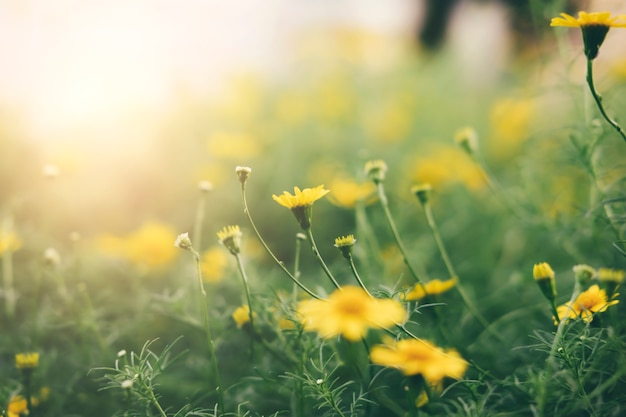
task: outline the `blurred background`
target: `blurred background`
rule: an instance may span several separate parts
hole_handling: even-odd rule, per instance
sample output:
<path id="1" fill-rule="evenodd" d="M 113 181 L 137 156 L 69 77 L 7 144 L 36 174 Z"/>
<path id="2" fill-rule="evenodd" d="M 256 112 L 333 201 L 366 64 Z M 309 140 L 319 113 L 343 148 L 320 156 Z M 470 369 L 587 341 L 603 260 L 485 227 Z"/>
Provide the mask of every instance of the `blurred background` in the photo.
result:
<path id="1" fill-rule="evenodd" d="M 528 134 L 531 123 L 541 126 L 537 98 L 546 80 L 553 82 L 550 66 L 556 47 L 548 22 L 557 11 L 582 9 L 618 11 L 616 1 L 551 2 L 532 14 L 532 1 L 375 0 L 307 1 L 302 0 L 166 1 L 31 1 L 3 0 L 0 7 L 0 209 L 26 219 L 46 217 L 44 212 L 55 210 L 57 237 L 75 231 L 94 233 L 104 228 L 119 232 L 134 227 L 142 219 L 164 217 L 183 228 L 191 221 L 197 181 L 210 180 L 223 208 L 237 199 L 234 165 L 249 165 L 266 178 L 258 183 L 259 197 L 271 204 L 270 195 L 296 185 L 309 186 L 342 176 L 357 177 L 365 160 L 376 157 L 393 161 L 410 183 L 422 179 L 410 154 L 433 154 L 450 161 L 434 144 L 448 143 L 457 127 L 475 125 L 487 143 L 496 136 L 510 136 L 488 152 L 505 164 Z M 52 187 L 41 169 L 50 164 L 59 172 Z M 607 52 L 598 59 L 610 57 L 615 75 L 625 67 Z M 609 36 L 604 50 L 618 48 L 623 39 Z M 580 44 L 579 33 L 570 32 L 572 44 Z M 570 63 L 581 56 L 570 47 Z M 572 78 L 580 76 L 573 67 Z"/>

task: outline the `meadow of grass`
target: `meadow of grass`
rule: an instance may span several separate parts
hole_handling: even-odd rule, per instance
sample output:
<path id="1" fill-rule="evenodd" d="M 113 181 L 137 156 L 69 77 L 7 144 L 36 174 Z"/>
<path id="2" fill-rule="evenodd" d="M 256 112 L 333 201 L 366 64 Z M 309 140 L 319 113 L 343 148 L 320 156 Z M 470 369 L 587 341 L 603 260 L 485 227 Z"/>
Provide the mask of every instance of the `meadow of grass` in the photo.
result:
<path id="1" fill-rule="evenodd" d="M 406 41 L 359 33 L 339 33 L 331 48 L 305 50 L 288 73 L 273 78 L 248 74 L 237 78 L 222 99 L 209 101 L 182 95 L 167 118 L 156 120 L 151 168 L 102 169 L 91 176 L 65 173 L 62 165 L 48 165 L 6 119 L 0 126 L 0 264 L 0 416 L 42 416 L 618 416 L 626 414 L 626 310 L 619 291 L 625 265 L 625 142 L 615 125 L 626 117 L 626 80 L 623 57 L 601 49 L 597 59 L 584 55 L 578 28 L 549 31 L 534 55 L 517 58 L 496 81 L 478 85 L 463 78 L 463 64 L 446 51 L 434 56 L 417 53 Z M 585 78 L 585 59 L 594 64 L 596 93 L 603 95 L 603 116 Z M 625 37 L 617 28 L 607 36 Z"/>

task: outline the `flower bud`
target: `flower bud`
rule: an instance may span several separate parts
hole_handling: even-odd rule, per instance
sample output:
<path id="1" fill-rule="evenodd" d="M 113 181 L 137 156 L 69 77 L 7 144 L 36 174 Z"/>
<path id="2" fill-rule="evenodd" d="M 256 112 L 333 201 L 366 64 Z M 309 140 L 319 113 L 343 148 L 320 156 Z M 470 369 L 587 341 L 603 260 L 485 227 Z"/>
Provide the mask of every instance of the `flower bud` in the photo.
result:
<path id="1" fill-rule="evenodd" d="M 554 272 L 548 263 L 544 262 L 543 263 L 535 264 L 533 268 L 533 276 L 540 288 L 545 297 L 550 301 L 554 301 L 556 297 L 555 272 Z"/>

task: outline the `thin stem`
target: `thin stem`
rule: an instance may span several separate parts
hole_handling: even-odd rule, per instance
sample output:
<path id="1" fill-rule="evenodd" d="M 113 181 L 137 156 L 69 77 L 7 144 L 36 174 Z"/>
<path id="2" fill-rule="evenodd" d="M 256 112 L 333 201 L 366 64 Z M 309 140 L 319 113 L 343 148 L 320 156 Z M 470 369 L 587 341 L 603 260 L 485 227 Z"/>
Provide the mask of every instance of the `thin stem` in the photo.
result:
<path id="1" fill-rule="evenodd" d="M 200 195 L 197 206 L 196 210 L 196 214 L 194 223 L 193 234 L 194 246 L 196 250 L 200 253 L 202 253 L 202 228 L 204 220 L 206 192 L 200 191 Z"/>
<path id="2" fill-rule="evenodd" d="M 350 268 L 354 276 L 361 287 L 371 298 L 372 296 L 369 291 L 368 291 L 359 274 L 354 263 L 353 257 L 352 254 L 349 254 L 347 259 L 350 266 Z"/>
<path id="3" fill-rule="evenodd" d="M 334 277 L 321 256 L 318 249 L 313 236 L 311 228 L 310 227 L 305 230 L 307 236 L 310 241 L 311 247 L 314 254 L 320 264 L 322 268 L 333 284 L 339 290 L 341 287 Z"/>
<path id="4" fill-rule="evenodd" d="M 411 264 L 408 259 L 407 252 L 403 244 L 398 232 L 394 221 L 388 206 L 388 201 L 384 189 L 382 182 L 376 182 L 377 189 L 380 203 L 383 208 L 385 215 L 397 245 L 401 253 L 404 262 L 415 281 L 419 284 L 423 286 L 423 280 L 419 276 Z"/>
<path id="5" fill-rule="evenodd" d="M 600 112 L 604 118 L 621 136 L 624 141 L 626 141 L 626 135 L 619 124 L 609 117 L 606 112 L 602 104 L 602 98 L 597 92 L 595 88 L 593 77 L 593 59 L 587 59 L 587 69 L 586 80 L 590 91 L 595 101 Z"/>
<path id="6" fill-rule="evenodd" d="M 196 266 L 196 274 L 200 290 L 203 309 L 206 334 L 210 357 L 212 364 L 215 381 L 216 389 L 218 396 L 220 415 L 224 415 L 224 400 L 223 393 L 214 344 L 211 333 L 209 313 L 206 297 L 206 293 L 202 278 L 200 256 L 195 250 L 191 249 L 192 254 L 193 254 Z"/>
<path id="7" fill-rule="evenodd" d="M 469 311 L 481 324 L 488 332 L 502 341 L 501 336 L 499 335 L 491 329 L 490 325 L 470 299 L 460 281 L 459 277 L 456 272 L 451 261 L 442 239 L 437 225 L 435 221 L 430 203 L 426 201 L 423 206 L 427 221 L 437 245 L 445 265 L 449 274 L 456 284 L 455 287 Z"/>
<path id="8" fill-rule="evenodd" d="M 555 370 L 557 366 L 556 361 L 556 353 L 563 337 L 566 322 L 568 321 L 570 311 L 574 308 L 573 307 L 574 303 L 581 291 L 581 287 L 577 279 L 572 293 L 570 300 L 568 304 L 568 309 L 563 316 L 560 318 L 555 336 L 552 345 L 548 359 L 549 365 Z"/>
<path id="9" fill-rule="evenodd" d="M 162 417 L 168 417 L 158 401 L 151 387 L 147 387 L 150 393 L 150 399 L 153 404 L 157 409 Z"/>
<path id="10" fill-rule="evenodd" d="M 312 297 L 316 299 L 320 299 L 320 297 L 318 296 L 302 284 L 286 267 L 284 263 L 277 258 L 268 246 L 262 237 L 255 224 L 249 212 L 246 198 L 245 189 L 245 185 L 242 184 L 241 190 L 242 192 L 242 203 L 244 208 L 244 212 L 247 216 L 250 223 L 255 233 L 262 245 L 266 251 L 270 256 L 288 276 L 295 284 Z"/>
<path id="11" fill-rule="evenodd" d="M 251 298 L 248 283 L 247 276 L 244 269 L 242 264 L 240 254 L 235 254 L 238 269 L 242 278 L 244 288 L 248 307 L 250 324 L 253 333 L 254 335 L 254 329 L 253 312 Z"/>

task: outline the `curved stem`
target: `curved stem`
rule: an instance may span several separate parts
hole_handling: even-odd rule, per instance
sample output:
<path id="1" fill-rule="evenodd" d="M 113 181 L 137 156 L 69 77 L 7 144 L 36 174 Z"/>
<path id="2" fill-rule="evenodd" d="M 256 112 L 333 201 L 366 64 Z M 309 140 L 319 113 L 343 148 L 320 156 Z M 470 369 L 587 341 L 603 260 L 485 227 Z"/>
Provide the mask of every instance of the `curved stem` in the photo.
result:
<path id="1" fill-rule="evenodd" d="M 603 106 L 602 102 L 602 98 L 596 91 L 593 79 L 593 59 L 587 59 L 587 69 L 586 80 L 593 98 L 595 101 L 599 110 L 603 117 L 621 136 L 624 141 L 626 141 L 626 135 L 619 124 L 609 117 L 606 112 Z"/>
<path id="2" fill-rule="evenodd" d="M 354 263 L 353 257 L 352 254 L 349 254 L 348 261 L 351 270 L 354 276 L 361 287 L 371 298 L 372 296 L 370 293 L 367 289 L 358 272 Z"/>
<path id="3" fill-rule="evenodd" d="M 423 282 L 420 278 L 415 270 L 408 260 L 407 252 L 398 233 L 397 228 L 394 221 L 388 206 L 388 201 L 384 191 L 383 184 L 380 182 L 376 182 L 377 189 L 380 203 L 383 208 L 385 215 L 397 245 L 401 253 L 404 262 L 415 281 L 423 286 Z"/>
<path id="4" fill-rule="evenodd" d="M 329 278 L 333 284 L 339 290 L 341 287 L 334 277 L 321 256 L 318 249 L 313 236 L 311 228 L 310 227 L 305 230 L 307 236 L 310 241 L 311 247 L 314 254 L 321 266 L 325 273 Z"/>
<path id="5" fill-rule="evenodd" d="M 268 246 L 262 237 L 255 224 L 249 212 L 245 192 L 245 187 L 242 183 L 241 192 L 242 190 L 242 202 L 244 209 L 245 214 L 246 214 L 251 225 L 255 233 L 262 245 L 266 251 L 270 256 L 288 276 L 295 284 L 312 297 L 316 299 L 320 299 L 320 297 L 318 296 L 302 284 L 286 267 L 284 263 L 277 258 Z"/>
<path id="6" fill-rule="evenodd" d="M 456 290 L 462 298 L 463 302 L 475 319 L 479 321 L 484 328 L 491 334 L 502 341 L 501 336 L 492 330 L 487 320 L 483 316 L 471 300 L 461 283 L 459 278 L 454 268 L 443 242 L 432 212 L 431 206 L 429 202 L 425 202 L 423 206 L 427 221 L 432 233 L 447 270 L 449 274 L 454 281 Z"/>
<path id="7" fill-rule="evenodd" d="M 211 333 L 209 314 L 206 297 L 206 293 L 203 282 L 201 272 L 200 256 L 193 248 L 191 251 L 194 257 L 196 268 L 196 274 L 200 289 L 203 309 L 206 334 L 210 357 L 212 364 L 215 381 L 216 389 L 218 396 L 220 415 L 224 415 L 224 400 L 223 393 L 214 344 Z"/>

